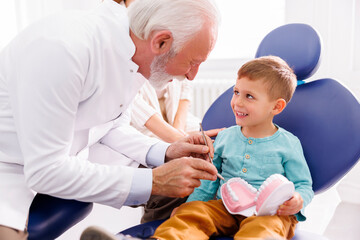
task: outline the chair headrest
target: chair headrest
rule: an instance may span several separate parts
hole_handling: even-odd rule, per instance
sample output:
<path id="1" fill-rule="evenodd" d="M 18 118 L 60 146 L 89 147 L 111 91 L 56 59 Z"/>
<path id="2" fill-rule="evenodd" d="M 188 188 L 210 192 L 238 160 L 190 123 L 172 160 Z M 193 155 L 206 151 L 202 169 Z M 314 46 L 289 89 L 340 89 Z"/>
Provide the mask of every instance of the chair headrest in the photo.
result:
<path id="1" fill-rule="evenodd" d="M 294 71 L 299 81 L 300 80 L 304 80 L 312 76 L 317 70 L 319 66 L 321 53 L 321 40 L 319 34 L 310 26 L 306 24 L 295 23 L 281 26 L 273 30 L 267 34 L 260 44 L 257 51 L 256 56 L 257 57 L 272 55 L 280 57 L 285 60 Z"/>

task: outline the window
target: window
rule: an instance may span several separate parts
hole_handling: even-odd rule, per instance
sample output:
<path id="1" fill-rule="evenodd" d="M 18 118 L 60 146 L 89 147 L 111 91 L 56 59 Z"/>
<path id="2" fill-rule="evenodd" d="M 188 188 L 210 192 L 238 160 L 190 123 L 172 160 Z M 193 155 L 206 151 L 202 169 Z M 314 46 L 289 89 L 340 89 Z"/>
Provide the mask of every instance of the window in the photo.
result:
<path id="1" fill-rule="evenodd" d="M 10 40 L 16 35 L 17 31 L 16 19 L 15 10 L 15 5 L 14 1 L 0 1 L 0 27 L 1 31 L 0 46 L 0 50 L 9 43 Z"/>
<path id="2" fill-rule="evenodd" d="M 12 38 L 20 31 L 28 25 L 33 22 L 43 17 L 53 13 L 68 9 L 90 9 L 94 7 L 99 4 L 103 0 L 51 0 L 53 1 L 45 0 L 4 0 L 0 2 L 0 27 L 1 31 L 0 46 L 0 50 L 9 43 Z"/>
<path id="3" fill-rule="evenodd" d="M 252 58 L 255 54 L 257 47 L 264 36 L 273 29 L 285 23 L 285 0 L 216 0 L 218 6 L 222 16 L 222 22 L 219 31 L 219 36 L 215 48 L 208 59 L 250 58 Z"/>
<path id="4" fill-rule="evenodd" d="M 201 65 L 199 71 L 197 78 L 213 79 L 226 78 L 233 79 L 236 75 L 238 69 L 244 62 L 254 57 L 259 44 L 266 34 L 277 27 L 285 24 L 285 0 L 216 0 L 222 19 L 218 35 L 217 42 L 214 49 L 209 56 L 208 60 Z"/>

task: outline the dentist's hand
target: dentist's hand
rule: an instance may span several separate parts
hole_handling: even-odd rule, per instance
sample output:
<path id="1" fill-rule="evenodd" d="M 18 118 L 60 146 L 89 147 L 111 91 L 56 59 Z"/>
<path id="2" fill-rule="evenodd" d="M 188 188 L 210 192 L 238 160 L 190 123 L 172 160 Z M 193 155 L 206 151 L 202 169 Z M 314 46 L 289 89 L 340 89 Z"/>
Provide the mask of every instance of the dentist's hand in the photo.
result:
<path id="1" fill-rule="evenodd" d="M 182 157 L 168 162 L 163 165 L 153 169 L 152 195 L 161 195 L 171 197 L 184 197 L 189 195 L 193 192 L 196 187 L 200 186 L 200 179 L 212 180 L 216 180 L 217 178 L 216 174 L 217 170 L 214 165 L 202 159 L 189 157 Z"/>
<path id="2" fill-rule="evenodd" d="M 176 159 L 182 157 L 191 157 L 204 159 L 210 161 L 208 155 L 209 151 L 212 158 L 214 155 L 214 148 L 211 140 L 207 135 L 206 138 L 208 145 L 207 147 L 200 132 L 196 132 L 189 135 L 171 144 L 168 148 L 165 154 L 165 162 L 171 161 L 172 159 Z"/>

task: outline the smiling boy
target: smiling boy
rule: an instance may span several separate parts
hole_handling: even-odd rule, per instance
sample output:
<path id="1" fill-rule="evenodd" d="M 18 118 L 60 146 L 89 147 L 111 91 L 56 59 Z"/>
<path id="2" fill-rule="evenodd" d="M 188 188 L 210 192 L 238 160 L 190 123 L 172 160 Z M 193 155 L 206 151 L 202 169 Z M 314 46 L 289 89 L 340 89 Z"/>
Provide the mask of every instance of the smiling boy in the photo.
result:
<path id="1" fill-rule="evenodd" d="M 255 59 L 244 64 L 239 71 L 231 103 L 237 125 L 228 128 L 219 133 L 214 143 L 215 150 L 213 163 L 225 180 L 205 181 L 190 195 L 186 203 L 179 207 L 174 215 L 157 229 L 153 237 L 157 239 L 207 239 L 211 236 L 226 235 L 234 236 L 234 239 L 265 239 L 270 237 L 277 239 L 291 239 L 294 235 L 295 227 L 298 221 L 305 221 L 304 208 L 313 198 L 312 182 L 310 172 L 305 159 L 299 139 L 288 131 L 273 123 L 274 116 L 282 112 L 291 98 L 296 88 L 296 77 L 291 68 L 280 57 L 268 56 Z M 235 177 L 240 177 L 257 189 L 273 174 L 281 174 L 294 183 L 295 189 L 293 196 L 279 207 L 276 214 L 271 216 L 254 216 L 232 215 L 226 209 L 221 199 L 220 187 L 227 181 Z"/>

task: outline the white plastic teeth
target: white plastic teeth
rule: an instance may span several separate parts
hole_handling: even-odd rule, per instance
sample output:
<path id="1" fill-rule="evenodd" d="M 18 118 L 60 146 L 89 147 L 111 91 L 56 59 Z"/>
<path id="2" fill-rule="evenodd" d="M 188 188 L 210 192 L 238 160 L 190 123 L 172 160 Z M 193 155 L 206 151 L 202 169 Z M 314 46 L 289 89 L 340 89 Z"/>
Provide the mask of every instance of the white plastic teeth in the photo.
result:
<path id="1" fill-rule="evenodd" d="M 258 198 L 258 197 L 261 193 L 263 189 L 267 187 L 273 180 L 280 179 L 283 181 L 288 181 L 283 175 L 279 174 L 274 174 L 272 175 L 265 180 L 260 187 L 257 193 L 257 195 L 255 199 L 256 202 Z"/>
<path id="2" fill-rule="evenodd" d="M 235 193 L 232 189 L 229 183 L 228 184 L 227 182 L 226 187 L 230 196 L 234 202 L 240 201 L 239 200 Z"/>

